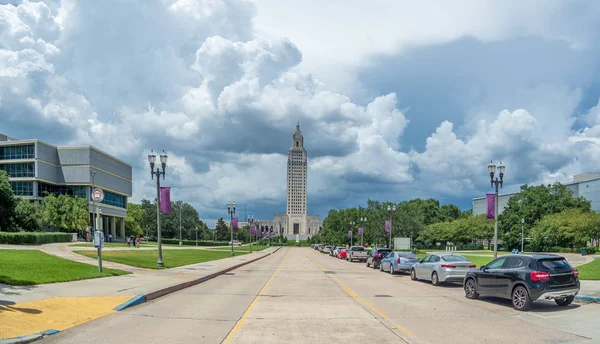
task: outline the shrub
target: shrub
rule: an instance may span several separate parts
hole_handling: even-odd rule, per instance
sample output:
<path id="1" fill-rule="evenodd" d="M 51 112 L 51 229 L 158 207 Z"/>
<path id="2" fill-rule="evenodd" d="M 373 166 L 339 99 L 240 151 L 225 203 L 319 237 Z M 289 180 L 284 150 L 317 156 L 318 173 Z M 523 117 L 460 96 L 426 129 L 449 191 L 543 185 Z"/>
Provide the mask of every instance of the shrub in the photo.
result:
<path id="1" fill-rule="evenodd" d="M 198 246 L 228 246 L 230 242 L 226 241 L 211 241 L 199 240 L 198 242 Z M 178 245 L 179 243 L 179 239 L 161 239 L 162 243 L 165 244 L 173 244 Z M 194 240 L 183 240 L 182 245 L 196 246 L 196 241 Z"/>
<path id="2" fill-rule="evenodd" d="M 34 245 L 50 243 L 65 242 L 71 242 L 73 236 L 69 233 L 55 232 L 0 232 L 0 244 L 30 245 Z"/>

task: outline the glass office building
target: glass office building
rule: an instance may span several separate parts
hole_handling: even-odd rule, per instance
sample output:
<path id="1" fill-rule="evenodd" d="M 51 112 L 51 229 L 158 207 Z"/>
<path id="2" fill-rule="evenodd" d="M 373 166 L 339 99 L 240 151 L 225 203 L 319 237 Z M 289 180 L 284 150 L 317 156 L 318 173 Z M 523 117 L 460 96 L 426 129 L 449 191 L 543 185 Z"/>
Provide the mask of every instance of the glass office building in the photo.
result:
<path id="1" fill-rule="evenodd" d="M 114 239 L 124 238 L 124 220 L 127 213 L 127 202 L 132 193 L 132 169 L 130 165 L 92 146 L 54 146 L 35 139 L 27 140 L 19 140 L 0 134 L 0 169 L 6 171 L 9 177 L 11 187 L 15 195 L 34 200 L 40 200 L 48 194 L 60 195 L 61 194 L 88 199 L 90 214 L 90 227 L 93 220 L 93 204 L 91 200 L 92 188 L 96 187 L 104 190 L 104 199 L 99 205 L 102 215 L 102 225 L 106 236 L 111 233 Z"/>

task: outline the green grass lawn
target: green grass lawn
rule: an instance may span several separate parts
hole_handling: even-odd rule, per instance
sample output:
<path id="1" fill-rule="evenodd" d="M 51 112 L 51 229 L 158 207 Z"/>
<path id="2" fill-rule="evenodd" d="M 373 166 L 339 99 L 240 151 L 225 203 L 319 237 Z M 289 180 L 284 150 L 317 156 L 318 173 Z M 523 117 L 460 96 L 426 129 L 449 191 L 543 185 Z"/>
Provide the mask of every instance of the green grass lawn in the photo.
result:
<path id="1" fill-rule="evenodd" d="M 579 278 L 582 280 L 600 280 L 600 259 L 594 259 L 592 262 L 578 266 L 577 269 L 579 272 Z"/>
<path id="2" fill-rule="evenodd" d="M 96 266 L 76 262 L 53 256 L 37 250 L 0 250 L 0 283 L 12 285 L 30 285 L 73 281 L 78 280 L 127 274 L 130 273 L 125 271 L 110 269 L 103 269 L 103 273 L 99 273 Z"/>
<path id="3" fill-rule="evenodd" d="M 205 250 L 197 250 L 163 250 L 163 258 L 166 268 L 172 268 L 180 266 L 226 258 L 231 256 L 229 251 Z M 158 254 L 157 250 L 129 250 L 125 251 L 103 251 L 102 256 L 103 260 L 109 261 L 142 268 L 159 269 L 156 265 Z M 73 251 L 79 254 L 93 258 L 97 258 L 97 251 Z M 245 252 L 239 252 L 235 255 L 243 255 L 248 254 Z"/>
<path id="4" fill-rule="evenodd" d="M 104 245 L 106 247 L 127 247 L 127 243 L 121 242 L 105 242 Z M 87 242 L 89 243 L 81 243 L 69 245 L 69 246 L 74 247 L 92 247 L 94 246 L 92 242 Z M 140 247 L 152 247 L 154 246 L 143 242 L 140 245 Z"/>

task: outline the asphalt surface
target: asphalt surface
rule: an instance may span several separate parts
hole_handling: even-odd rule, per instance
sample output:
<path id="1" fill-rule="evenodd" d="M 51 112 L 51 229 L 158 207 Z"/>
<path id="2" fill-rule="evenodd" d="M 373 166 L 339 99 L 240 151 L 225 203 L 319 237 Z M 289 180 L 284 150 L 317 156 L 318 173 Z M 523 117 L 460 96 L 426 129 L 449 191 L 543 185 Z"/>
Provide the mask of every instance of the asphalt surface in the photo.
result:
<path id="1" fill-rule="evenodd" d="M 327 256 L 308 248 L 285 248 L 271 256 L 204 283 L 169 295 L 151 302 L 89 322 L 44 339 L 47 343 L 183 343 L 330 343 L 334 342 L 419 343 L 600 343 L 600 304 L 572 305 L 563 309 L 550 302 L 537 302 L 531 312 L 517 312 L 511 308 L 510 301 L 488 298 L 469 300 L 465 298 L 460 285 L 434 287 L 427 283 L 411 281 L 408 275 L 393 275 L 364 267 L 364 263 L 350 263 Z"/>

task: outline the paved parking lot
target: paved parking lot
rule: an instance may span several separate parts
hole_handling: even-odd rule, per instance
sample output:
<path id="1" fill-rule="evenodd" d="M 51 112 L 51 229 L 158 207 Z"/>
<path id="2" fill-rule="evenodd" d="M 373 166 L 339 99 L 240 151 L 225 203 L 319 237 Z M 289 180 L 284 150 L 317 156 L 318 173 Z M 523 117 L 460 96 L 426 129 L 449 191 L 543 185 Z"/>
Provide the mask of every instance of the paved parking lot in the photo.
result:
<path id="1" fill-rule="evenodd" d="M 308 248 L 284 248 L 274 255 L 223 276 L 145 304 L 95 320 L 44 340 L 59 343 L 95 343 L 100 338 L 107 342 L 136 342 L 155 343 L 178 342 L 213 343 L 325 343 L 350 341 L 388 343 L 600 343 L 600 304 L 572 305 L 566 308 L 559 308 L 552 302 L 537 302 L 531 312 L 522 313 L 512 310 L 509 301 L 487 298 L 479 300 L 466 300 L 460 285 L 434 287 L 427 283 L 411 281 L 408 275 L 392 275 L 365 267 L 364 263 L 351 263 L 330 257 Z"/>

